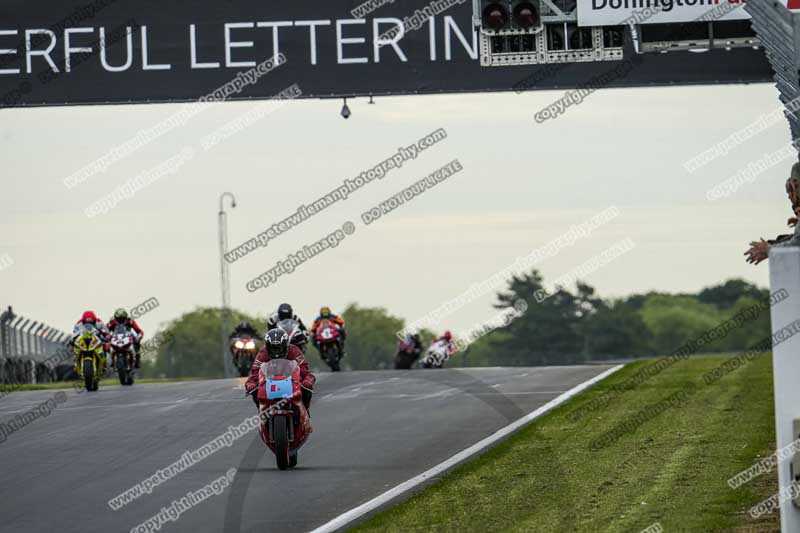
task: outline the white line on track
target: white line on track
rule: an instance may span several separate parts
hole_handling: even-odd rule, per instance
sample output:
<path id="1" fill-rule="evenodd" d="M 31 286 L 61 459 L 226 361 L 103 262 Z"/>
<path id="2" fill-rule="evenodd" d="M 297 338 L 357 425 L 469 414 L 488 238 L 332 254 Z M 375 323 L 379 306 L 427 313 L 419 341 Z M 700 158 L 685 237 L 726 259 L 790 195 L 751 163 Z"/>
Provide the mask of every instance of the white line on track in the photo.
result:
<path id="1" fill-rule="evenodd" d="M 94 404 L 60 407 L 56 411 L 75 411 L 95 409 L 109 409 L 139 407 L 176 406 L 184 400 L 171 400 L 167 401 L 158 401 L 114 404 Z M 193 399 L 192 403 L 234 403 L 243 404 L 243 399 Z M 24 409 L 6 410 L 0 410 L 0 415 L 4 415 L 22 413 L 30 410 L 36 405 L 31 405 Z"/>
<path id="2" fill-rule="evenodd" d="M 172 405 L 160 408 L 154 410 L 154 412 L 159 413 L 167 412 L 168 411 L 178 407 L 182 404 L 186 402 L 189 398 L 184 398 L 179 400 L 178 400 Z"/>
<path id="3" fill-rule="evenodd" d="M 574 396 L 610 375 L 621 369 L 625 365 L 617 365 L 578 385 L 530 413 L 450 458 L 413 478 L 354 508 L 313 530 L 309 533 L 333 533 L 343 528 L 354 521 L 375 510 L 432 478 L 438 476 L 512 433 L 567 401 Z"/>

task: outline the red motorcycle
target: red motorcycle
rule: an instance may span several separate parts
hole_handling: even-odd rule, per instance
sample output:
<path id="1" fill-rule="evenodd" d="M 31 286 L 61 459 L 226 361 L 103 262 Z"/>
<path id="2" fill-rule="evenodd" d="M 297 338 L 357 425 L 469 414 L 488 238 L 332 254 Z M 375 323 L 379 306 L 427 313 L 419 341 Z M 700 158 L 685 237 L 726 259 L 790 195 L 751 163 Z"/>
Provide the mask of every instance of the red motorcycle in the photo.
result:
<path id="1" fill-rule="evenodd" d="M 278 468 L 284 470 L 297 466 L 299 448 L 304 444 L 313 430 L 309 414 L 302 401 L 302 391 L 300 383 L 300 367 L 295 361 L 284 359 L 273 359 L 261 365 L 257 390 L 257 396 L 261 421 L 259 430 L 262 440 L 275 455 Z"/>
<path id="2" fill-rule="evenodd" d="M 403 341 L 398 346 L 397 353 L 395 359 L 395 369 L 402 369 L 406 370 L 411 369 L 414 363 L 419 357 L 422 349 L 416 345 L 411 335 L 407 335 Z"/>
<path id="3" fill-rule="evenodd" d="M 134 336 L 125 326 L 120 325 L 115 328 L 110 341 L 110 345 L 112 354 L 112 368 L 117 371 L 119 379 L 121 385 L 133 385 L 134 381 L 134 363 L 135 359 L 134 350 Z"/>
<path id="4" fill-rule="evenodd" d="M 333 372 L 341 371 L 339 362 L 341 357 L 339 338 L 340 334 L 339 326 L 326 319 L 321 321 L 315 333 L 316 342 L 316 346 L 321 358 L 323 359 Z"/>

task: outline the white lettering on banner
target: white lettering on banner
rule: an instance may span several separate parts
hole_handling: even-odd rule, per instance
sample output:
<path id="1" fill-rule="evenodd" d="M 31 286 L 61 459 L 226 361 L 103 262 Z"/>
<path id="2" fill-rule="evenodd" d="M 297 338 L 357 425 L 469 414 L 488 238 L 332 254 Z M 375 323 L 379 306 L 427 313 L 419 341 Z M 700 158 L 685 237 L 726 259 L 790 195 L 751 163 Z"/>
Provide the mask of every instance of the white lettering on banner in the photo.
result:
<path id="1" fill-rule="evenodd" d="M 590 26 L 617 25 L 622 24 L 636 12 L 649 8 L 657 12 L 639 23 L 644 24 L 688 22 L 700 20 L 710 20 L 706 15 L 710 15 L 712 20 L 728 20 L 749 19 L 750 15 L 743 9 L 746 4 L 745 0 L 577 0 L 578 22 L 579 26 Z M 787 0 L 793 2 L 797 0 Z"/>
<path id="2" fill-rule="evenodd" d="M 171 70 L 172 65 L 168 64 L 150 64 L 149 60 L 148 45 L 148 30 L 146 24 L 140 27 L 141 35 L 142 70 Z"/>
<path id="3" fill-rule="evenodd" d="M 413 61 L 412 53 L 433 62 L 451 62 L 465 59 L 478 60 L 478 38 L 470 20 L 446 15 L 440 17 L 431 17 L 421 22 L 421 27 L 427 25 L 428 37 L 420 39 L 423 49 L 411 47 L 401 18 L 388 16 L 365 19 L 327 19 L 221 22 L 215 25 L 188 23 L 182 27 L 166 29 L 162 27 L 144 25 L 126 26 L 66 27 L 58 32 L 40 28 L 18 29 L 0 28 L 0 62 L 5 66 L 15 60 L 22 64 L 13 68 L 0 68 L 0 76 L 23 76 L 39 73 L 62 73 L 66 76 L 82 76 L 77 64 L 92 61 L 98 63 L 109 74 L 134 71 L 169 71 L 177 68 L 195 70 L 252 68 L 267 49 L 272 51 L 275 58 L 290 43 L 303 45 L 291 52 L 293 62 L 313 65 L 334 63 L 338 65 Z M 170 34 L 179 35 L 182 49 L 177 60 L 170 37 L 168 49 L 164 44 Z M 631 0 L 588 0 L 598 2 L 615 2 Z M 120 34 L 112 42 L 111 33 Z"/>
<path id="4" fill-rule="evenodd" d="M 233 41 L 232 38 L 231 31 L 237 29 L 243 29 L 252 28 L 256 25 L 253 23 L 227 23 L 225 26 L 225 61 L 226 67 L 233 68 L 239 68 L 241 67 L 250 68 L 256 65 L 255 61 L 232 61 L 232 48 L 251 48 L 255 45 L 253 41 Z"/>

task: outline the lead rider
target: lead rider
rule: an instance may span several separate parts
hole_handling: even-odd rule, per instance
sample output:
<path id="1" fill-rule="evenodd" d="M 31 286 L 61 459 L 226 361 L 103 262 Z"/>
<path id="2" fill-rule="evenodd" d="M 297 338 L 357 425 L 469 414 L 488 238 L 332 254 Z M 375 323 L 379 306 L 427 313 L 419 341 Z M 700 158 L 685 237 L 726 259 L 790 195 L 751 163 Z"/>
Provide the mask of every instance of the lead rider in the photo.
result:
<path id="1" fill-rule="evenodd" d="M 265 337 L 265 346 L 257 355 L 251 369 L 251 373 L 245 384 L 246 393 L 252 396 L 254 401 L 258 407 L 257 394 L 254 393 L 258 386 L 261 365 L 272 359 L 284 359 L 296 361 L 300 369 L 300 384 L 302 388 L 302 400 L 306 409 L 310 409 L 310 403 L 313 392 L 313 387 L 316 380 L 314 374 L 310 371 L 308 363 L 302 351 L 296 346 L 289 343 L 289 334 L 283 330 L 278 328 L 269 330 Z"/>

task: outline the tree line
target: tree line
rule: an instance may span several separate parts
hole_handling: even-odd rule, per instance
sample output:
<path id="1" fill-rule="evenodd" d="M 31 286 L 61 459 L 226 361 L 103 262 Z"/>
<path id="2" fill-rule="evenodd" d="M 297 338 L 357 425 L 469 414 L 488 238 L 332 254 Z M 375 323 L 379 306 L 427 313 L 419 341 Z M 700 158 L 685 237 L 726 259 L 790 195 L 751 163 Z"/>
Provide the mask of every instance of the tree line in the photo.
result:
<path id="1" fill-rule="evenodd" d="M 695 294 L 673 294 L 652 292 L 614 299 L 602 299 L 589 284 L 578 282 L 574 288 L 557 287 L 548 298 L 538 302 L 535 295 L 544 288 L 542 275 L 534 271 L 527 275 L 511 280 L 507 290 L 497 295 L 496 309 L 510 309 L 520 299 L 527 303 L 527 310 L 506 327 L 495 330 L 473 343 L 466 349 L 460 362 L 452 361 L 463 366 L 526 366 L 568 364 L 623 358 L 668 355 L 692 340 L 699 338 L 734 316 L 745 315 L 750 317 L 734 329 L 702 346 L 702 353 L 744 351 L 757 344 L 770 334 L 769 312 L 747 313 L 753 306 L 769 306 L 769 292 L 740 279 L 732 279 L 721 284 L 705 288 Z"/>
<path id="2" fill-rule="evenodd" d="M 590 285 L 579 281 L 574 287 L 549 288 L 543 300 L 544 278 L 535 269 L 528 274 L 510 279 L 505 290 L 498 292 L 494 306 L 501 312 L 520 308 L 521 299 L 528 305 L 510 322 L 483 335 L 453 356 L 449 366 L 527 366 L 572 364 L 621 358 L 668 355 L 690 340 L 701 336 L 737 314 L 756 305 L 769 305 L 769 291 L 736 278 L 695 293 L 672 294 L 653 292 L 609 299 L 601 298 Z M 166 324 L 155 337 L 144 343 L 143 374 L 150 377 L 221 377 L 223 373 L 222 336 L 223 311 L 218 308 L 197 308 Z M 355 370 L 392 368 L 398 340 L 396 334 L 406 326 L 404 320 L 379 307 L 363 307 L 351 302 L 341 313 L 348 325 L 346 357 L 342 361 L 344 368 Z M 769 313 L 762 311 L 724 335 L 704 345 L 703 353 L 744 351 L 770 335 Z M 226 320 L 230 327 L 242 320 L 248 320 L 260 331 L 266 331 L 266 318 L 232 310 Z M 317 372 L 324 367 L 313 348 L 309 347 L 308 360 Z M 434 332 L 425 330 L 420 333 L 426 346 L 434 336 Z"/>

